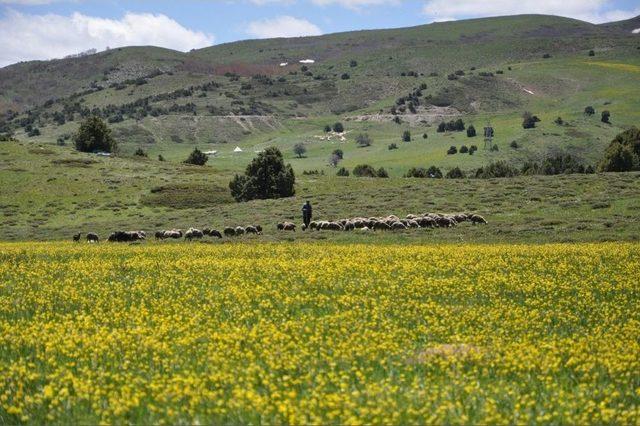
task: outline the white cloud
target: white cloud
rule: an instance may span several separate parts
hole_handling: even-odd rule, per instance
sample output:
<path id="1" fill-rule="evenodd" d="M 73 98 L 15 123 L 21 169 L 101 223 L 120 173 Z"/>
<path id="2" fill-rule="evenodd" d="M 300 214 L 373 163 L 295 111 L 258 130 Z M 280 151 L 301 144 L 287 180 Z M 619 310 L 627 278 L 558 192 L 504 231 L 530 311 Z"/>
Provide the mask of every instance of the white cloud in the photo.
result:
<path id="1" fill-rule="evenodd" d="M 354 10 L 360 10 L 364 7 L 371 6 L 387 5 L 388 6 L 396 5 L 400 4 L 401 0 L 312 0 L 313 3 L 317 5 L 323 6 L 336 4 Z"/>
<path id="2" fill-rule="evenodd" d="M 627 19 L 640 14 L 640 7 L 633 10 L 618 10 L 609 8 L 610 0 L 474 0 L 461 0 L 457 1 L 443 0 L 428 0 L 423 8 L 423 13 L 433 20 L 440 20 L 444 17 L 453 17 L 457 18 L 499 16 L 521 14 L 546 14 L 570 17 L 596 23 Z"/>
<path id="3" fill-rule="evenodd" d="M 256 38 L 296 37 L 302 36 L 321 35 L 322 31 L 318 26 L 304 19 L 301 19 L 290 16 L 280 16 L 275 18 L 249 22 L 246 32 L 250 35 Z"/>
<path id="4" fill-rule="evenodd" d="M 38 15 L 24 14 L 10 9 L 0 21 L 0 66 L 25 60 L 58 58 L 93 48 L 103 50 L 108 46 L 113 47 L 137 45 L 152 45 L 184 51 L 209 46 L 214 42 L 214 37 L 210 34 L 191 30 L 184 27 L 174 20 L 162 14 L 127 13 L 120 19 L 106 19 L 75 13 L 70 16 L 52 14 Z"/>

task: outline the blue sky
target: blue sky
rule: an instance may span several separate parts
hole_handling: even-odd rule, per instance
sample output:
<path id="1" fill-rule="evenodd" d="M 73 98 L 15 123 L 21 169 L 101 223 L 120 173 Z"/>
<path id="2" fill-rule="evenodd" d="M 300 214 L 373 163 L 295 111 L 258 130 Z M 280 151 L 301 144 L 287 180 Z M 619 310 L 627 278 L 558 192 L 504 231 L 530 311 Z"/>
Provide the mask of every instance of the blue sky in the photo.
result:
<path id="1" fill-rule="evenodd" d="M 572 17 L 596 23 L 629 18 L 640 14 L 639 0 L 371 0 L 141 0 L 137 1 L 109 0 L 0 0 L 0 66 L 24 60 L 57 58 L 92 48 L 103 50 L 106 46 L 141 45 L 151 44 L 184 51 L 209 45 L 250 38 L 313 35 L 352 30 L 411 26 L 437 21 L 526 13 L 542 13 Z"/>

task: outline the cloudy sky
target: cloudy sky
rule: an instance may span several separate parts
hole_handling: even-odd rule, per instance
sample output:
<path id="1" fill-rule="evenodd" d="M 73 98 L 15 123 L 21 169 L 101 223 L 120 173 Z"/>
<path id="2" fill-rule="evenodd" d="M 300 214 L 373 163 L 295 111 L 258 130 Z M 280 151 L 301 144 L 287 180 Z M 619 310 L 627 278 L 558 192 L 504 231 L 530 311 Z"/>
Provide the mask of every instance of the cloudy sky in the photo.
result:
<path id="1" fill-rule="evenodd" d="M 552 14 L 576 18 L 596 23 L 629 18 L 640 14 L 639 0 L 349 0 L 52 0 L 0 0 L 0 67 L 23 60 L 56 58 L 94 48 L 101 50 L 110 47 L 133 45 L 156 45 L 183 51 L 241 39 L 314 35 L 351 30 L 412 26 L 436 21 L 453 20 L 477 17 L 529 13 Z"/>

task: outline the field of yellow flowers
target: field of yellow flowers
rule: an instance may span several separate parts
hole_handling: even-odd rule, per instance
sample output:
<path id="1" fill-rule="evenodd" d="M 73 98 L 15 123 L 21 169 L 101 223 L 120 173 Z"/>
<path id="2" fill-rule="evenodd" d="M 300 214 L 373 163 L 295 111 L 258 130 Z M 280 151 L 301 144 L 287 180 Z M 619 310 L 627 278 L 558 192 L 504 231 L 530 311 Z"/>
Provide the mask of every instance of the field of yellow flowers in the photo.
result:
<path id="1" fill-rule="evenodd" d="M 531 422 L 640 424 L 640 243 L 541 245 L 447 245 L 441 246 L 320 244 L 316 243 L 95 245 L 63 243 L 0 244 L 0 423 L 278 423 L 527 423 Z"/>

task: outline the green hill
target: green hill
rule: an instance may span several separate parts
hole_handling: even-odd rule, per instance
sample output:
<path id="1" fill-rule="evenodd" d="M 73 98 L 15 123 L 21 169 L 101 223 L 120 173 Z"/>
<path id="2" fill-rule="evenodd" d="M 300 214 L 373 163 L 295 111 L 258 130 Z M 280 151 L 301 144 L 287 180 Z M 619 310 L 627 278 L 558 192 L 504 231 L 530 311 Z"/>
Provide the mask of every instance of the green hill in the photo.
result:
<path id="1" fill-rule="evenodd" d="M 553 155 L 569 154 L 585 165 L 595 165 L 611 139 L 622 130 L 640 123 L 640 36 L 629 30 L 639 19 L 599 25 L 554 16 L 526 15 L 440 23 L 400 29 L 358 31 L 314 37 L 240 41 L 184 53 L 153 47 L 119 48 L 86 57 L 21 63 L 0 69 L 0 133 L 11 133 L 20 143 L 4 142 L 0 181 L 38 190 L 34 197 L 73 187 L 77 197 L 91 199 L 93 213 L 85 215 L 67 194 L 59 205 L 73 211 L 78 223 L 99 223 L 106 229 L 113 223 L 107 207 L 96 210 L 95 190 L 100 190 L 127 206 L 135 217 L 157 217 L 157 225 L 171 218 L 177 204 L 195 202 L 200 216 L 238 208 L 227 198 L 226 185 L 232 175 L 244 169 L 255 153 L 268 146 L 279 146 L 300 177 L 303 171 L 318 171 L 308 180 L 318 185 L 298 185 L 299 196 L 339 196 L 341 181 L 331 178 L 337 171 L 327 161 L 336 148 L 345 152 L 340 166 L 350 169 L 363 162 L 389 171 L 391 193 L 405 181 L 402 177 L 410 167 L 438 166 L 445 172 L 457 166 L 467 172 L 501 159 L 517 166 Z M 96 113 L 108 121 L 121 148 L 117 158 L 99 159 L 100 165 L 40 164 L 41 150 L 75 158 L 70 138 L 83 118 Z M 31 225 L 24 222 L 30 208 L 28 196 L 15 199 L 3 192 L 0 202 L 9 226 L 23 229 L 11 238 L 33 236 Z M 217 153 L 203 169 L 185 168 L 181 163 L 194 147 Z M 476 128 L 480 135 L 468 138 L 466 132 L 437 132 L 439 122 L 461 119 Z M 88 169 L 118 183 L 98 187 L 83 184 Z M 481 130 L 489 123 L 495 130 L 494 150 L 486 149 Z M 541 119 L 533 129 L 523 129 L 521 115 L 527 110 Z M 347 133 L 328 137 L 322 129 L 340 120 Z M 446 154 L 452 145 L 459 149 L 473 145 L 480 149 L 474 154 Z M 212 191 L 215 202 L 192 200 L 187 194 Z M 355 137 L 366 132 L 374 142 L 370 147 L 357 147 Z M 298 159 L 291 148 L 298 143 L 306 144 L 306 156 Z M 46 229 L 67 230 L 67 219 L 55 226 L 42 218 Z M 600 122 L 600 112 L 610 110 L 611 123 Z M 149 155 L 147 160 L 132 155 L 139 147 Z M 596 115 L 584 115 L 585 106 L 594 106 Z M 403 142 L 400 135 L 410 130 L 411 142 Z M 177 183 L 166 192 L 151 189 Z M 399 199 L 391 197 L 384 203 L 391 208 Z M 148 216 L 151 208 L 168 210 Z M 57 180 L 62 170 L 67 180 Z M 161 154 L 167 162 L 156 161 Z M 238 145 L 244 152 L 233 152 Z"/>

